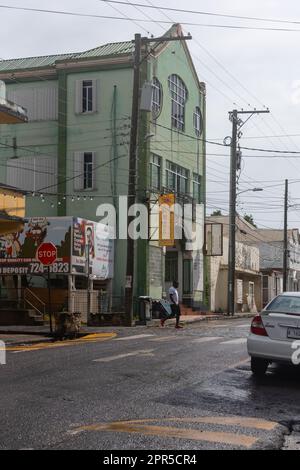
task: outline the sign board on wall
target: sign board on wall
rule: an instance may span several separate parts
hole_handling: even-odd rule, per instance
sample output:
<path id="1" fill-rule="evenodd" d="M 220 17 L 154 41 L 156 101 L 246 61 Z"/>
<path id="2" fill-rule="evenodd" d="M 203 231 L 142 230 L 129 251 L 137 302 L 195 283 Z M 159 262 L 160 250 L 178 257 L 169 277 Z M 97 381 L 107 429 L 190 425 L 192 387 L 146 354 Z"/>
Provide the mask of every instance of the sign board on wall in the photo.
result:
<path id="1" fill-rule="evenodd" d="M 50 272 L 58 274 L 68 274 L 70 270 L 71 237 L 72 231 L 72 218 L 54 218 L 37 217 L 29 219 L 20 232 L 9 234 L 1 237 L 0 250 L 0 275 L 27 275 L 42 274 L 48 270 L 42 265 L 38 259 L 38 248 L 44 243 L 52 243 L 57 251 L 57 259 L 50 267 Z"/>
<path id="2" fill-rule="evenodd" d="M 38 217 L 29 219 L 22 231 L 4 236 L 0 238 L 0 275 L 41 275 L 47 272 L 47 268 L 39 261 L 38 252 L 39 247 L 44 244 L 53 244 L 57 252 L 57 259 L 50 267 L 50 272 L 54 274 L 87 274 L 87 257 L 86 246 L 89 246 L 90 271 L 94 279 L 104 280 L 113 278 L 114 248 L 114 243 L 108 232 L 108 228 L 104 225 L 82 219 L 75 219 L 71 217 L 61 217 L 53 218 Z"/>
<path id="3" fill-rule="evenodd" d="M 94 279 L 101 280 L 112 279 L 114 272 L 114 242 L 110 237 L 109 228 L 105 225 L 78 218 L 74 220 L 73 241 L 72 264 L 72 274 L 87 274 L 87 265 L 89 264 L 90 268 L 90 272 Z"/>
<path id="4" fill-rule="evenodd" d="M 174 210 L 175 202 L 175 194 L 167 194 L 159 196 L 159 245 L 162 247 L 166 246 L 173 247 L 175 244 L 175 214 Z"/>

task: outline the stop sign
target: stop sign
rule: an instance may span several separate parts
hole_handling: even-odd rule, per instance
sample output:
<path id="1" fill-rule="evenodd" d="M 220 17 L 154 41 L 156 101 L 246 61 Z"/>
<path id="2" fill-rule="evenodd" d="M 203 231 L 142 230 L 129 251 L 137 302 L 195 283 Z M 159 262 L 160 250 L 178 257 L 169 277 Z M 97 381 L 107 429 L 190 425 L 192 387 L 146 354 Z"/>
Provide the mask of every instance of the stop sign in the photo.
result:
<path id="1" fill-rule="evenodd" d="M 40 245 L 37 251 L 37 258 L 40 262 L 42 264 L 45 266 L 49 266 L 53 264 L 56 261 L 57 257 L 57 249 L 56 247 L 53 243 L 49 242 L 48 243 L 44 243 Z"/>

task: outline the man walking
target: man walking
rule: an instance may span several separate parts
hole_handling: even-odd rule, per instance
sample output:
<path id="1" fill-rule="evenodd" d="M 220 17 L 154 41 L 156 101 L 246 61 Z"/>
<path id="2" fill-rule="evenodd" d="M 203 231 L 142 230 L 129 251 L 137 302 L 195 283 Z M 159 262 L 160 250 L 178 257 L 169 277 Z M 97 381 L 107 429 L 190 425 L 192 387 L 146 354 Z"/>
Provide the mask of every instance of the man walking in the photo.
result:
<path id="1" fill-rule="evenodd" d="M 171 306 L 172 314 L 173 317 L 176 317 L 176 323 L 175 327 L 176 329 L 180 329 L 183 327 L 179 325 L 181 313 L 180 309 L 179 300 L 179 295 L 178 291 L 179 283 L 175 280 L 172 287 L 170 287 L 169 292 L 169 298 Z M 163 327 L 167 318 L 163 319 L 161 319 L 161 326 Z"/>

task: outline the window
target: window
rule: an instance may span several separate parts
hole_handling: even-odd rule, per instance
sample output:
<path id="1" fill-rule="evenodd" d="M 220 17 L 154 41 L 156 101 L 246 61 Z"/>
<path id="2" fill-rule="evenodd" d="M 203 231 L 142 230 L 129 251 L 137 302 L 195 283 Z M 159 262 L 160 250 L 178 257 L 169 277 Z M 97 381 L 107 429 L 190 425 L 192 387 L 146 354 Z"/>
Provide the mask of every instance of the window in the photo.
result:
<path id="1" fill-rule="evenodd" d="M 93 153 L 84 153 L 84 188 L 82 189 L 93 189 Z"/>
<path id="2" fill-rule="evenodd" d="M 182 167 L 171 162 L 167 162 L 166 178 L 167 182 L 167 188 L 179 194 L 188 194 L 188 185 L 189 171 Z"/>
<path id="3" fill-rule="evenodd" d="M 203 125 L 202 114 L 200 109 L 201 108 L 197 106 L 195 109 L 194 114 L 194 126 L 195 132 L 197 137 L 200 137 L 203 131 Z"/>
<path id="4" fill-rule="evenodd" d="M 74 159 L 74 191 L 87 190 L 91 190 L 95 189 L 94 186 L 94 170 L 95 152 L 75 152 Z"/>
<path id="5" fill-rule="evenodd" d="M 77 114 L 84 114 L 93 113 L 97 111 L 97 80 L 76 80 L 76 90 L 75 113 Z"/>
<path id="6" fill-rule="evenodd" d="M 152 106 L 152 111 L 153 119 L 157 119 L 160 114 L 162 109 L 163 95 L 163 91 L 162 86 L 160 82 L 157 78 L 153 78 L 153 85 Z"/>
<path id="7" fill-rule="evenodd" d="M 179 130 L 184 131 L 185 127 L 185 104 L 187 100 L 188 96 L 188 91 L 184 83 L 178 75 L 172 74 L 168 80 L 170 93 L 171 93 L 172 106 L 171 111 L 171 121 L 172 127 Z"/>
<path id="8" fill-rule="evenodd" d="M 151 187 L 154 189 L 160 189 L 161 187 L 161 157 L 160 157 L 156 155 L 152 155 L 152 157 L 150 165 L 150 169 Z"/>
<path id="9" fill-rule="evenodd" d="M 165 282 L 173 282 L 173 281 L 178 279 L 178 252 L 173 251 L 175 252 L 168 252 L 166 253 L 165 264 Z"/>
<path id="10" fill-rule="evenodd" d="M 201 202 L 201 176 L 197 174 L 193 173 L 193 198 L 199 205 Z"/>
<path id="11" fill-rule="evenodd" d="M 92 112 L 93 110 L 93 82 L 90 80 L 86 81 L 83 81 L 82 100 L 82 111 L 83 113 L 88 112 Z"/>

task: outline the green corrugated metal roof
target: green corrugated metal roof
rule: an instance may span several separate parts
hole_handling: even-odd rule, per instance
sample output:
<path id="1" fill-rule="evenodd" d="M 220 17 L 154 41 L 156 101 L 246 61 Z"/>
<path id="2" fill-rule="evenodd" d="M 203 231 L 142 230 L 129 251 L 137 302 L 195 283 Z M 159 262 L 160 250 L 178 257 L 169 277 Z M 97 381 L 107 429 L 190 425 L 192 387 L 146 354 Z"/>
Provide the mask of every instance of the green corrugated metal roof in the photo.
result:
<path id="1" fill-rule="evenodd" d="M 56 61 L 71 59 L 77 59 L 93 57 L 100 57 L 117 55 L 130 54 L 133 52 L 133 43 L 131 41 L 127 42 L 109 43 L 87 51 L 76 53 L 58 55 L 23 58 L 4 60 L 0 61 L 0 72 L 2 72 L 24 69 L 31 69 L 45 67 L 50 67 L 55 65 Z"/>

